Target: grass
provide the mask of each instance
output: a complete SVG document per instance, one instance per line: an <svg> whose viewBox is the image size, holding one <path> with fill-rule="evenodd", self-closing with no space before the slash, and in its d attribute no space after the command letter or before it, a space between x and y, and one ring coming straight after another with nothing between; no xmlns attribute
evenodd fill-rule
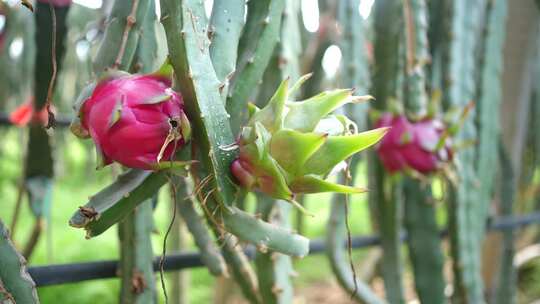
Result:
<svg viewBox="0 0 540 304"><path fill-rule="evenodd" d="M73 228L68 225L68 220L78 207L86 202L88 197L107 185L112 175L110 167L99 171L89 169L95 164L90 142L83 142L66 132L58 130L54 137L57 144L56 159L62 159L56 165L57 178L54 185L50 225L51 239L44 233L30 261L30 265L39 265L93 261L118 258L118 247L116 227L95 238L85 240L83 230ZM6 224L10 225L17 193L17 185L20 178L22 161L21 144L24 140L22 130L12 128L8 130L1 129L3 140L0 144L0 196L4 204L0 211L0 217ZM104 279L77 283L37 288L42 303L95 303L96 299L101 303L118 303L119 279ZM323 237L326 229L330 195L309 195L306 200L306 206L316 217L305 217L305 235L311 238ZM313 282L327 280L331 275L330 267L322 254L295 261L295 267L299 274L294 283L299 287L307 286ZM190 278L189 298L191 303L206 303L211 302L214 289L214 279L204 267L188 270ZM164 233L169 222L171 211L165 186L161 191L159 202L154 214L156 229L153 239L154 252L157 256L161 251ZM365 234L370 233L369 209L366 203L367 195L357 195L352 197L351 227L354 234ZM34 218L25 199L14 238L15 243L20 247L28 237L34 222ZM188 250L195 250L192 240L188 239ZM365 177L358 182L366 185ZM163 295L158 281L159 294Z"/></svg>

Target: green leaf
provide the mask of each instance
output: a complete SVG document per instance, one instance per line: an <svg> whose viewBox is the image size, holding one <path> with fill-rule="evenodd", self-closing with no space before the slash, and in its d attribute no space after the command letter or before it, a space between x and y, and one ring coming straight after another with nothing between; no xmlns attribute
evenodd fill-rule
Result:
<svg viewBox="0 0 540 304"><path fill-rule="evenodd" d="M292 95L308 80L311 78L312 74L311 72L300 77L293 85L289 90L289 94Z"/></svg>
<svg viewBox="0 0 540 304"><path fill-rule="evenodd" d="M342 89L323 92L306 100L298 102L287 103L287 107L290 109L285 118L284 127L293 129L304 132L312 132L321 119L344 104L354 102L358 102L371 99L371 96L352 96L352 90L348 89Z"/></svg>
<svg viewBox="0 0 540 304"><path fill-rule="evenodd" d="M294 130L284 129L273 134L270 144L270 153L272 156L289 174L294 175L301 170L305 163L321 146L327 137L327 134L322 133L302 133Z"/></svg>
<svg viewBox="0 0 540 304"><path fill-rule="evenodd" d="M365 189L343 185L329 182L318 177L311 175L306 175L296 179L290 184L290 188L296 193L317 193L326 192L349 193L361 193L368 191Z"/></svg>
<svg viewBox="0 0 540 304"><path fill-rule="evenodd" d="M288 87L289 79L287 78L282 82L273 96L265 107L258 111L254 113L249 122L248 125L252 125L257 122L262 123L267 130L271 132L274 132L282 128L283 120L283 112L285 107L285 103L288 97Z"/></svg>
<svg viewBox="0 0 540 304"><path fill-rule="evenodd" d="M389 128L380 128L353 135L335 136L330 136L322 146L306 163L303 169L303 174L311 174L324 175L330 172L337 164L350 156L375 144L385 135Z"/></svg>

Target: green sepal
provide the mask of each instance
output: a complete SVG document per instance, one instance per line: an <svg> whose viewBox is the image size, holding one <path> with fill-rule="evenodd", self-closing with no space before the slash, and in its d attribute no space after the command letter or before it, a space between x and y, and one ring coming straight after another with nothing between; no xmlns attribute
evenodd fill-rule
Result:
<svg viewBox="0 0 540 304"><path fill-rule="evenodd" d="M285 117L284 124L284 128L289 128L304 132L312 132L322 118L343 105L349 103L358 102L372 99L372 96L352 96L352 89L342 89L323 92L304 101L287 103L289 111Z"/></svg>
<svg viewBox="0 0 540 304"><path fill-rule="evenodd" d="M124 77L130 76L131 74L127 72L119 70L108 70L108 71L102 74L98 79L98 83L106 82L112 80Z"/></svg>
<svg viewBox="0 0 540 304"><path fill-rule="evenodd" d="M318 193L325 192L348 193L360 193L367 192L367 190L362 188L353 187L329 182L318 177L311 175L306 175L296 179L292 181L290 185L290 189L295 193Z"/></svg>
<svg viewBox="0 0 540 304"><path fill-rule="evenodd" d="M189 160L191 161L162 161L152 166L155 171L159 171L163 170L168 171L175 174L176 175L187 177L188 173L188 167L194 163L198 162L194 160Z"/></svg>
<svg viewBox="0 0 540 304"><path fill-rule="evenodd" d="M296 92L305 82L311 78L313 74L311 72L300 77L289 90L289 95L292 96L293 96Z"/></svg>
<svg viewBox="0 0 540 304"><path fill-rule="evenodd" d="M352 155L371 146L376 143L385 135L389 128L385 127L367 131L353 135L335 136L329 136L322 146L306 163L303 169L303 174L309 174L326 175L340 162Z"/></svg>
<svg viewBox="0 0 540 304"><path fill-rule="evenodd" d="M98 144L95 144L96 160L96 170L99 170L108 165L112 163L112 162L102 151Z"/></svg>
<svg viewBox="0 0 540 304"><path fill-rule="evenodd" d="M248 118L251 119L255 113L256 113L261 110L254 104L255 103L249 102L247 106L248 112Z"/></svg>
<svg viewBox="0 0 540 304"><path fill-rule="evenodd" d="M125 95L122 95L122 99L117 100L111 113L109 119L108 127L110 128L120 120L122 112L123 100L125 97Z"/></svg>
<svg viewBox="0 0 540 304"><path fill-rule="evenodd" d="M161 94L154 96L148 98L143 101L142 100L142 104L157 104L170 100L172 97L172 95L167 93L163 93L165 94Z"/></svg>
<svg viewBox="0 0 540 304"><path fill-rule="evenodd" d="M412 142L412 136L411 131L405 131L401 136L399 141L401 145L406 145Z"/></svg>
<svg viewBox="0 0 540 304"><path fill-rule="evenodd" d="M260 122L256 122L253 130L255 133L254 139L255 137L254 143L257 148L258 154L259 159L263 159L264 156L269 153L268 149L270 140L272 136Z"/></svg>
<svg viewBox="0 0 540 304"><path fill-rule="evenodd" d="M256 178L257 182L257 187L264 193L277 199L292 200L293 194L287 184L287 176L283 169L281 169L278 163L267 153L260 154L258 148L253 143L242 148L241 157L247 159L254 168L253 174Z"/></svg>
<svg viewBox="0 0 540 304"><path fill-rule="evenodd" d="M329 115L321 119L317 125L314 130L315 133L326 133L331 136L337 135L356 134L358 129L357 125L351 120L344 115L338 114L340 115Z"/></svg>
<svg viewBox="0 0 540 304"><path fill-rule="evenodd" d="M70 131L76 136L83 139L90 138L89 131L85 129L82 125L82 115L81 111L86 100L91 97L93 93L96 86L97 86L96 82L92 82L83 88L81 92L78 96L74 104L73 105L73 109L75 113L75 116L72 121L70 125Z"/></svg>
<svg viewBox="0 0 540 304"><path fill-rule="evenodd" d="M306 162L323 144L328 135L323 133L302 133L294 130L284 129L274 133L270 142L270 153L275 160L290 174L294 176L299 172Z"/></svg>
<svg viewBox="0 0 540 304"><path fill-rule="evenodd" d="M192 130L191 129L191 125L189 120L183 111L182 110L180 117L180 127L182 138L184 139L184 143L190 141L191 137Z"/></svg>
<svg viewBox="0 0 540 304"><path fill-rule="evenodd" d="M164 62L157 71L156 71L150 74L152 75L161 78L172 79L174 72L173 68L170 62L170 58L167 56Z"/></svg>
<svg viewBox="0 0 540 304"><path fill-rule="evenodd" d="M283 120L283 114L286 101L288 97L288 86L289 80L287 77L280 85L266 106L252 115L248 125L253 125L257 122L260 122L269 132L273 132L278 130L282 128Z"/></svg>

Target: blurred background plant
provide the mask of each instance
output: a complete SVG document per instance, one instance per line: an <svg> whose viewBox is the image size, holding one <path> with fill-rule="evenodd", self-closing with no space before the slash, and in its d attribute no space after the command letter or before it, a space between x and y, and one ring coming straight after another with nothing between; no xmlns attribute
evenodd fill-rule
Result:
<svg viewBox="0 0 540 304"><path fill-rule="evenodd" d="M118 303L148 303L164 301L159 276L152 275L150 256L160 254L175 204L178 213L168 241L168 254L201 250L206 267L165 274L169 303L347 303L356 301L370 303L530 303L540 299L540 255L538 226L487 234L485 224L495 217L536 213L540 207L540 8L538 1L468 0L274 0L248 1L217 0L193 1L115 0L75 0L69 7L56 7L57 46L58 73L52 98L58 126L46 132L30 113L18 129L8 113L38 112L45 105L51 71L49 64L52 27L48 1L34 2L34 14L14 0L0 1L0 174L1 220L10 231L11 244L0 238L0 287L12 286L3 261L11 261L17 248L33 266L113 259L121 259L121 269L139 269L141 273L120 271L117 278L36 288L41 303ZM129 36L124 59L116 67L146 73L157 69L169 52L182 93L197 102L191 113L206 114L208 104L222 99L225 105L210 120L228 121L224 111L228 110L233 134L245 123L248 101L264 107L283 78L290 77L293 83L303 74L314 73L295 96L298 101L333 88L355 88L355 94L375 96L372 102L347 106L343 111L364 131L375 123L374 114L399 108L414 123L435 109L438 115L456 117L469 102L476 104L452 140L457 149L450 169L426 176L406 170L393 175L385 171L374 151L360 154L350 160L351 180L339 175L331 179L369 188L371 193L350 196L347 210L344 195L321 194L300 196L299 203L316 216L307 217L286 205L252 193L239 193L234 206L273 225L262 230L269 235L279 234L269 251L259 250L252 265L238 249L260 240L245 228L225 219L225 228L243 241L223 236L199 204L212 187L200 187L204 197L184 200L195 186L181 178L172 181L173 187L162 187L168 180L158 173L140 178L155 183L138 194L122 211L96 208L108 216L87 226L90 239L67 225L76 209L113 182L123 169L115 165L95 172L95 153L91 142L77 140L66 127L73 114L72 105L81 91L107 67L115 65L124 32ZM351 235L381 235L381 246L353 251L354 278L347 255L347 211ZM303 257L301 240L286 248L290 229L310 239L326 238L327 254ZM187 78L180 62L188 62L194 75L214 74L221 85L206 96L200 94L213 84L213 79ZM197 22L182 30L188 31L184 44L177 41L183 21L177 14L195 14ZM207 201L211 208L237 192L233 187ZM127 15L137 16L134 30L125 31ZM211 37L211 45L193 43L205 36ZM448 238L441 239L438 232L448 226ZM207 48L208 57L195 52L197 47ZM228 137L223 130L205 129ZM208 129L206 120L194 124ZM400 236L406 232L409 238L403 243ZM208 35L199 35L201 29L208 29Z"/></svg>

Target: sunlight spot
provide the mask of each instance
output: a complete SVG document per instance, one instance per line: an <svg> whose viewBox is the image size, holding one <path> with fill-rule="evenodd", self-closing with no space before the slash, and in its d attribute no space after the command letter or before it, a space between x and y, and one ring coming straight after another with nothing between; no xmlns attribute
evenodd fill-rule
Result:
<svg viewBox="0 0 540 304"><path fill-rule="evenodd" d="M319 9L317 0L301 0L301 7L302 17L303 23L307 31L312 32L316 32L319 27Z"/></svg>
<svg viewBox="0 0 540 304"><path fill-rule="evenodd" d="M333 78L336 74L339 67L342 56L342 54L340 48L336 45L330 45L326 50L323 56L322 62L322 66L328 78Z"/></svg>

